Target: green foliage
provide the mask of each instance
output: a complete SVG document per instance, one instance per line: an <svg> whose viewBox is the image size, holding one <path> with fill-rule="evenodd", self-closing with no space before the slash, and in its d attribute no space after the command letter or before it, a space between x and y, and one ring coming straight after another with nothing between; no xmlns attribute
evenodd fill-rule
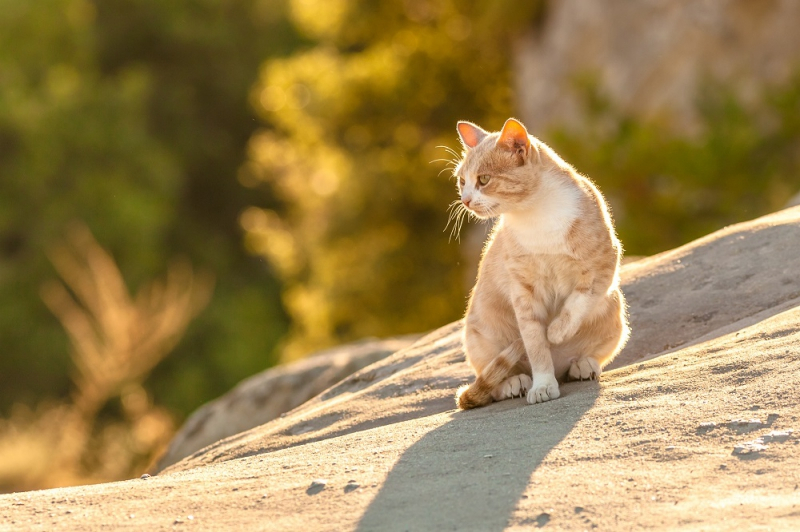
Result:
<svg viewBox="0 0 800 532"><path fill-rule="evenodd" d="M14 400L31 403L43 396L64 396L69 386L66 335L39 298L40 285L55 275L46 253L64 238L66 223L82 220L111 252L132 288L164 271L171 258L181 255L218 278L211 307L197 320L168 363L159 368L148 383L158 401L184 413L228 389L240 379L275 362L271 352L286 326L275 283L261 262L244 253L236 216L254 197L235 180L248 139L256 125L246 98L264 57L285 53L300 41L283 16L284 3L251 0L148 2L141 0L45 0L34 2L0 0L0 302L0 412L5 412Z"/></svg>
<svg viewBox="0 0 800 532"><path fill-rule="evenodd" d="M507 33L512 20L531 20L518 10L503 11L479 1L404 2L296 0L291 11L295 24L315 45L288 58L267 62L253 97L254 105L273 126L251 139L249 180L268 182L285 204L283 217L270 210L252 208L241 217L250 250L268 257L287 286L284 298L294 329L286 350L289 358L337 341L365 336L418 332L460 317L466 293L459 270L460 249L443 231L447 220L446 204L455 199L452 182L436 173L445 166L432 160L452 157L440 146L458 147L455 124L458 119L471 119L495 128L511 113L510 44ZM532 13L540 3L532 2L522 9Z"/></svg>
<svg viewBox="0 0 800 532"><path fill-rule="evenodd" d="M628 254L649 255L680 245L727 225L780 209L800 186L800 75L799 71L786 85L767 90L761 100L746 106L737 100L730 88L708 81L697 103L700 132L692 136L682 135L656 121L644 121L623 115L598 94L588 76L584 81L586 121L579 131L555 130L550 136L552 146L580 171L594 179L611 201L618 231Z"/></svg>
<svg viewBox="0 0 800 532"><path fill-rule="evenodd" d="M63 393L66 386L66 345L62 330L38 298L39 285L54 274L44 252L62 237L65 224L75 217L85 220L103 241L113 241L114 254L137 276L161 266L158 250L162 247L160 229L171 222L169 204L179 185L180 169L163 145L148 134L145 103L152 86L146 70L129 69L104 78L93 67L93 9L91 4L53 0L48 2L4 2L0 10L0 132L0 249L2 264L0 271L0 318L4 370L1 375L4 407L14 397L22 399L51 391ZM37 371L36 380L24 377Z"/></svg>

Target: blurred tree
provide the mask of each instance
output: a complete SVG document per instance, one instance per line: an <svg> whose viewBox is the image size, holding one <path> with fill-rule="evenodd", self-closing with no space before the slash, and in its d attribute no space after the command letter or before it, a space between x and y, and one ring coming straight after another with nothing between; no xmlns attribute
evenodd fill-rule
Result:
<svg viewBox="0 0 800 532"><path fill-rule="evenodd" d="M287 326L274 281L261 261L244 253L236 217L254 192L237 184L237 172L255 123L247 102L247 92L256 79L259 63L266 57L288 53L299 41L284 15L283 1L247 0L148 2L141 0L45 0L34 2L0 0L0 301L0 412L7 411L13 399L31 403L44 395L65 396L69 385L66 335L38 296L40 283L54 275L44 253L62 239L66 222L82 219L119 263L125 277L135 286L162 271L169 258L182 254L198 267L215 272L218 281L211 307L197 319L169 362L158 368L149 382L157 401L185 413L224 391L244 377L273 363L273 347Z"/></svg>
<svg viewBox="0 0 800 532"><path fill-rule="evenodd" d="M98 3L98 39L99 63L107 76L134 65L145 65L152 78L153 96L147 101L152 134L169 146L184 173L183 186L176 197L175 210L176 221L165 236L168 248L190 255L193 263L210 269L218 275L213 304L194 323L180 349L167 359L150 379L157 399L188 413L200 403L224 393L238 381L276 362L275 346L288 324L280 304L278 286L263 262L246 253L241 244L242 232L236 221L239 213L258 192L242 187L236 179L245 156L247 141L258 124L246 98L258 75L258 67L265 58L287 54L302 42L287 20L285 0L183 0L159 3L136 0L110 0ZM271 194L262 188L260 196L271 203Z"/></svg>
<svg viewBox="0 0 800 532"><path fill-rule="evenodd" d="M444 232L447 204L455 198L452 181L435 175L445 164L430 165L431 160L452 157L440 145L459 148L454 126L458 119L469 119L498 129L513 110L510 78L511 39L516 29L536 18L543 3L407 0L400 2L340 0L292 0L291 17L298 29L315 45L288 58L266 62L252 100L264 119L274 126L254 136L250 144L250 165L246 167L248 183L267 182L285 203L285 216L268 209L252 207L240 217L249 250L269 258L286 284L284 302L294 325L284 354L290 359L319 347L356 337L416 332L454 320L462 314L465 289L459 270L460 248Z"/></svg>

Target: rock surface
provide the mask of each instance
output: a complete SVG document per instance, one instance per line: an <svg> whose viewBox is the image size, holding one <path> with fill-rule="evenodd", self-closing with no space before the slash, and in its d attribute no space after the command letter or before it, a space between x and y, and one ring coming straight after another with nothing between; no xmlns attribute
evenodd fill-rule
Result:
<svg viewBox="0 0 800 532"><path fill-rule="evenodd" d="M800 225L800 208L784 210L749 222L733 225L683 246L624 266L622 270L622 288L628 302L632 333L628 344L607 369L619 367L650 357L677 347L712 338L761 320L768 316L800 304Z"/></svg>
<svg viewBox="0 0 800 532"><path fill-rule="evenodd" d="M190 525L205 530L503 530L527 530L538 527L556 530L624 530L638 528L684 530L795 529L800 515L800 311L798 296L800 207L725 229L684 247L627 265L623 274L635 334L614 370L604 373L600 381L562 385L562 398L532 407L519 398L468 412L454 411L453 392L460 383L472 378L463 362L458 323L448 325L406 348L360 371L281 418L208 447L154 477L115 483L0 496L0 527L38 530L122 528L169 529Z"/></svg>
<svg viewBox="0 0 800 532"><path fill-rule="evenodd" d="M660 0L633 2L622 0L561 0L549 3L545 22L519 41L515 51L516 86L522 118L532 131L541 132L553 125L580 126L585 116L576 82L579 77L594 76L602 93L623 112L646 118L657 117L684 132L694 129L697 122L695 103L704 82L711 79L734 88L745 103L755 102L765 87L787 81L800 61L800 33L794 29L800 24L800 3L792 1L728 0L724 1Z"/></svg>
<svg viewBox="0 0 800 532"><path fill-rule="evenodd" d="M629 264L622 269L622 287L628 301L632 333L628 344L608 369L622 367L701 340L706 341L800 305L800 246L792 244L800 241L800 208L785 210L748 222L731 226L679 248ZM461 322L456 322L435 331L410 347L360 371L273 423L213 445L171 468L175 470L262 453L445 411L452 408L454 390L473 376L465 363L460 336Z"/></svg>
<svg viewBox="0 0 800 532"><path fill-rule="evenodd" d="M210 444L268 422L303 403L360 369L412 344L421 335L410 335L402 337L379 340L366 340L329 349L296 362L268 369L243 381L232 390L221 397L204 405L190 416L172 440L166 452L158 461L156 471L160 471Z"/></svg>

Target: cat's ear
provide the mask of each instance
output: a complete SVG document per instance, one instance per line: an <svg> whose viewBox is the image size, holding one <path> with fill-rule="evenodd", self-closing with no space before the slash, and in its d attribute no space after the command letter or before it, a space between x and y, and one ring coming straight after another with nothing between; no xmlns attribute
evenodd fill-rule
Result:
<svg viewBox="0 0 800 532"><path fill-rule="evenodd" d="M496 144L501 147L525 156L529 153L531 143L526 129L522 123L510 117L505 123Z"/></svg>
<svg viewBox="0 0 800 532"><path fill-rule="evenodd" d="M467 148L473 148L479 144L489 133L478 126L472 123L464 121L458 121L457 128L462 144Z"/></svg>

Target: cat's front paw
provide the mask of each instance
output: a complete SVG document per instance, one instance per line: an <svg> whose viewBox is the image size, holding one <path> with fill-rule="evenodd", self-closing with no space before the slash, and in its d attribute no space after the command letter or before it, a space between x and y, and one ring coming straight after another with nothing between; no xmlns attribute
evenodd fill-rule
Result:
<svg viewBox="0 0 800 532"><path fill-rule="evenodd" d="M577 329L569 318L568 316L560 315L551 322L547 329L547 339L552 344L560 344L570 337L573 336Z"/></svg>
<svg viewBox="0 0 800 532"><path fill-rule="evenodd" d="M531 377L525 374L520 374L509 378L493 390L492 396L495 401L500 401L517 397L522 397L531 388L532 382Z"/></svg>
<svg viewBox="0 0 800 532"><path fill-rule="evenodd" d="M533 375L533 383L527 394L527 403L532 404L539 403L558 398L560 395L558 383L555 377L552 373L538 373Z"/></svg>

